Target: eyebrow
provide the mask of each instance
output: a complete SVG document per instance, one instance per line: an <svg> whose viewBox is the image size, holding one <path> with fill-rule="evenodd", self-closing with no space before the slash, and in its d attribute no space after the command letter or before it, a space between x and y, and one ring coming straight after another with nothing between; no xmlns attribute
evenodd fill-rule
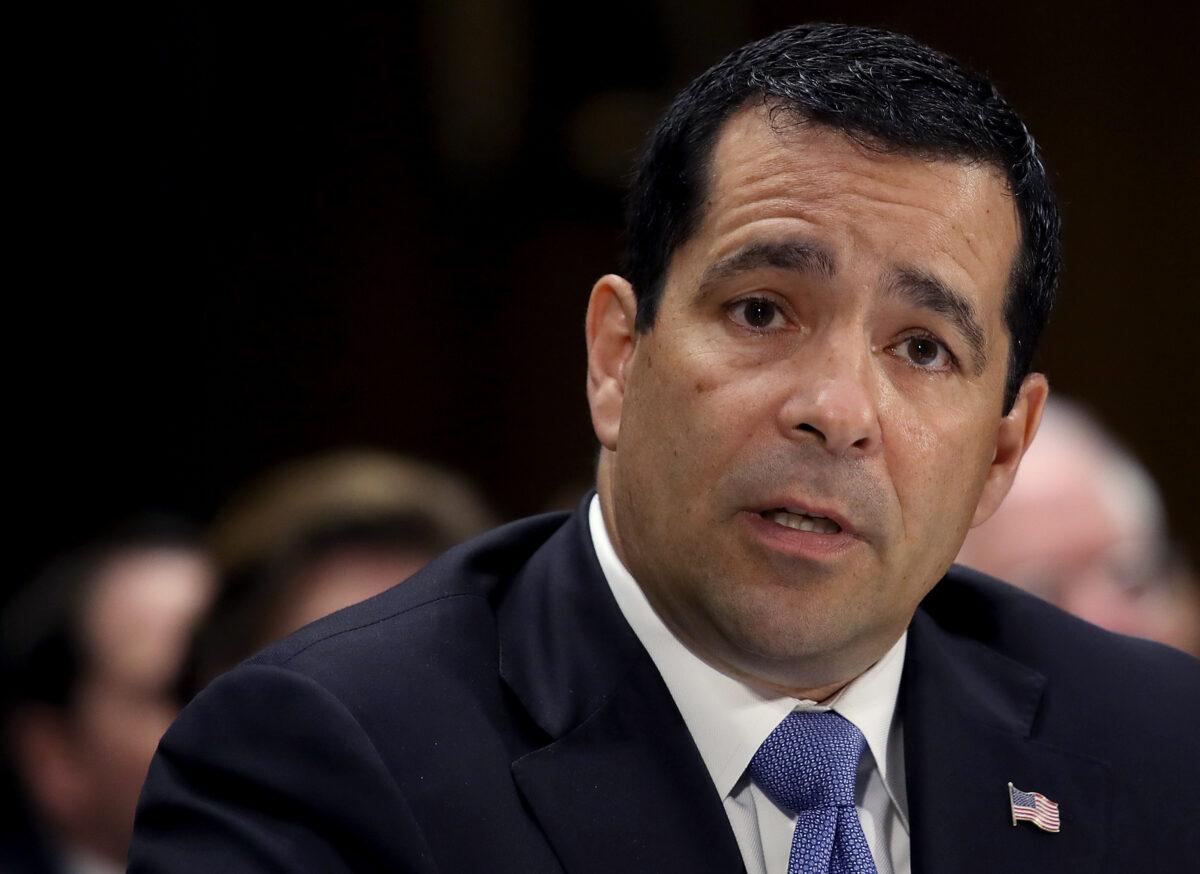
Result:
<svg viewBox="0 0 1200 874"><path fill-rule="evenodd" d="M897 268L889 281L889 290L907 299L916 306L936 313L948 319L956 328L970 348L975 374L982 373L986 360L984 331L976 316L975 309L968 298L929 273L913 268Z"/></svg>
<svg viewBox="0 0 1200 874"><path fill-rule="evenodd" d="M836 261L830 250L818 244L805 241L792 240L776 242L756 242L713 263L705 269L698 286L701 297L708 293L711 286L740 274L763 268L771 268L803 273L816 273L828 279L836 273Z"/></svg>
<svg viewBox="0 0 1200 874"><path fill-rule="evenodd" d="M837 263L832 251L819 243L804 240L755 242L709 265L702 274L698 287L699 297L706 297L717 284L732 277L758 269L771 268L818 275L831 280L837 272ZM981 374L986 363L985 333L968 298L928 272L913 267L899 267L893 270L888 285L889 291L906 299L916 306L947 318L969 346L974 373Z"/></svg>

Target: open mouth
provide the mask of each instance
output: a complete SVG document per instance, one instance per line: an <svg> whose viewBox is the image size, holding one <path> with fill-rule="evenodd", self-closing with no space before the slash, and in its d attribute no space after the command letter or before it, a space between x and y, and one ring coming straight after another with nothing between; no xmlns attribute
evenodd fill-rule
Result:
<svg viewBox="0 0 1200 874"><path fill-rule="evenodd" d="M836 534L842 531L841 526L831 519L823 516L810 514L782 508L763 511L759 514L763 519L791 529L808 532L826 534Z"/></svg>

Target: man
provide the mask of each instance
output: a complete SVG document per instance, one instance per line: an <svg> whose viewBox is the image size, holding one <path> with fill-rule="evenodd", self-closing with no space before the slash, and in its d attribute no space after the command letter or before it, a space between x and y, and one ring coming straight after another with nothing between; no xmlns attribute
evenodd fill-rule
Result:
<svg viewBox="0 0 1200 874"><path fill-rule="evenodd" d="M131 522L96 543L58 559L5 609L3 630L7 748L46 848L42 854L30 839L0 850L3 871L61 871L65 874L93 874L124 869L138 795L156 745L178 711L173 694L176 675L192 627L213 592L215 575L191 528L172 520L156 517Z"/></svg>
<svg viewBox="0 0 1200 874"><path fill-rule="evenodd" d="M1048 402L1034 445L1025 456L1013 486L997 514L969 533L956 561L1019 586L1084 619L1109 630L1163 642L1193 654L1200 654L1200 593L1187 577L1186 563L1171 546L1165 509L1157 486L1147 470L1085 410L1056 396Z"/></svg>
<svg viewBox="0 0 1200 874"><path fill-rule="evenodd" d="M1036 429L1048 387L1029 365L1052 299L1058 264L1058 215L1032 138L987 82L904 36L823 24L794 28L733 53L682 92L652 135L632 194L628 271L598 280L587 311L588 397L601 451L596 492L575 515L526 519L453 550L397 589L309 628L213 683L166 735L143 794L131 871L320 870L651 872L1179 870L1195 860L1199 773L1189 743L1199 727L1200 667L1178 652L1111 636L992 580L950 566L968 527L996 510Z"/></svg>

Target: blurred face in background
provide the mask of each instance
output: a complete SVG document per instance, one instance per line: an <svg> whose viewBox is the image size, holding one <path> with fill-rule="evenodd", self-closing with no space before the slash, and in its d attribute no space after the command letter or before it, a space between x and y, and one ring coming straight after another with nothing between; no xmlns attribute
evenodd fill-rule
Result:
<svg viewBox="0 0 1200 874"><path fill-rule="evenodd" d="M92 653L92 669L79 691L78 717L80 764L87 769L96 794L96 811L115 838L126 844L137 798L155 748L179 709L171 694L193 624L211 596L213 584L208 564L197 554L172 549L132 553L114 560L97 582L86 630Z"/></svg>
<svg viewBox="0 0 1200 874"><path fill-rule="evenodd" d="M969 532L958 561L1013 583L1086 620L1113 631L1161 641L1194 652L1198 635L1195 598L1188 581L1172 579L1183 571L1170 563L1161 505L1149 475L1084 429L1096 427L1058 421L1059 411L1052 409L1047 425L1029 453L1007 499L991 519Z"/></svg>
<svg viewBox="0 0 1200 874"><path fill-rule="evenodd" d="M91 586L81 628L84 665L67 712L47 711L30 717L22 733L21 755L27 783L35 805L56 836L74 847L123 863L130 838L137 799L155 747L179 709L172 690L194 623L214 592L212 568L200 554L174 547L120 552L106 562Z"/></svg>

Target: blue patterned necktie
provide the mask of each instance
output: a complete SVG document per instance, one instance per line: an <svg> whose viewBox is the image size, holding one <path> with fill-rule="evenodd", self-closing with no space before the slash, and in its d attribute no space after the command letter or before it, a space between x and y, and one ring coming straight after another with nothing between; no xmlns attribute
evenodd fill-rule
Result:
<svg viewBox="0 0 1200 874"><path fill-rule="evenodd" d="M790 874L877 874L854 803L856 774L865 739L857 727L833 711L818 712L793 712L768 736L751 761L749 771L754 780L777 805L798 817L787 867Z"/></svg>

